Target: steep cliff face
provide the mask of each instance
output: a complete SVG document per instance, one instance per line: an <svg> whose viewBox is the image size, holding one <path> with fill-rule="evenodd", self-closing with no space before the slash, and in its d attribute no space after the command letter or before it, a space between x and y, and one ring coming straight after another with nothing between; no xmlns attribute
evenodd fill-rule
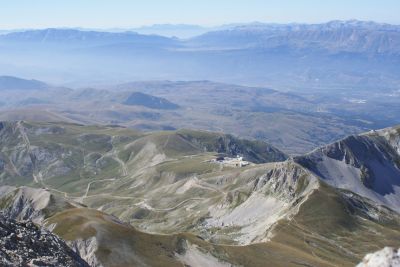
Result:
<svg viewBox="0 0 400 267"><path fill-rule="evenodd" d="M314 151L306 155L295 158L295 161L311 171L329 184L337 188L348 190L370 199L380 204L400 212L400 158L399 141L400 136L398 128L389 128L377 132L373 132L358 136L351 136L342 140Z"/></svg>
<svg viewBox="0 0 400 267"><path fill-rule="evenodd" d="M291 161L286 162L270 164L264 169L262 174L256 175L249 182L250 187L243 186L230 191L222 202L209 208L209 217L205 222L205 227L219 229L222 233L214 236L212 240L217 241L219 237L223 241L228 235L238 244L242 245L268 241L273 234L274 225L278 223L280 219L289 219L298 212L298 209L311 193L319 187L318 179L302 167Z"/></svg>
<svg viewBox="0 0 400 267"><path fill-rule="evenodd" d="M30 221L24 221L18 222L7 217L0 213L0 265L9 267L14 266L54 266L89 267L89 265L76 253L64 243L61 239L42 228L38 227Z"/></svg>

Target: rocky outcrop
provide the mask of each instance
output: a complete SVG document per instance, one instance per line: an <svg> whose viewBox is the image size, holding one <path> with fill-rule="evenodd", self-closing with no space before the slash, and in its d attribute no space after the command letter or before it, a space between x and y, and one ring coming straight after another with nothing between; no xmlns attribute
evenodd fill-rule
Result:
<svg viewBox="0 0 400 267"><path fill-rule="evenodd" d="M68 245L76 252L87 262L88 262L91 267L102 267L104 266L100 263L95 254L98 249L98 243L96 238L95 237L91 237L85 240L81 239L80 239L68 242Z"/></svg>
<svg viewBox="0 0 400 267"><path fill-rule="evenodd" d="M0 266L53 266L86 267L90 266L72 250L60 239L46 230L38 227L30 221L24 221L18 222L6 217L0 212Z"/></svg>
<svg viewBox="0 0 400 267"><path fill-rule="evenodd" d="M385 248L381 250L374 253L367 254L362 261L362 262L357 265L357 267L396 267L400 266L400 249L396 249L389 247L385 247Z"/></svg>

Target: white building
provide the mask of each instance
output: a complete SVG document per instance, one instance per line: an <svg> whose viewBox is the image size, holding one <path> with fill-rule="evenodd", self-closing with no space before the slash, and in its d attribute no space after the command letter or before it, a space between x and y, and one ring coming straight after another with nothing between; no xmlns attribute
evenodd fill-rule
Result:
<svg viewBox="0 0 400 267"><path fill-rule="evenodd" d="M243 157L239 156L235 157L237 158L221 157L219 157L216 159L214 161L227 166L234 167L242 167L250 165L250 162L243 160Z"/></svg>

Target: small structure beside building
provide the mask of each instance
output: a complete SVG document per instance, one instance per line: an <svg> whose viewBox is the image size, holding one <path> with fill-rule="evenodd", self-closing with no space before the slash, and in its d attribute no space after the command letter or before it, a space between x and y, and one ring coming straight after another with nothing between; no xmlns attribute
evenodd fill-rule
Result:
<svg viewBox="0 0 400 267"><path fill-rule="evenodd" d="M243 157L242 157L238 155L238 156L234 158L221 156L219 156L215 159L211 161L218 163L219 163L226 166L235 167L244 167L250 165L250 162L243 160Z"/></svg>

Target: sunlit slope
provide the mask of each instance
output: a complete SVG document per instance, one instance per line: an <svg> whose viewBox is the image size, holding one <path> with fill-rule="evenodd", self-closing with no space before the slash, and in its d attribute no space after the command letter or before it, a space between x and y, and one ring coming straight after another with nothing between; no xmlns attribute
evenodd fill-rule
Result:
<svg viewBox="0 0 400 267"><path fill-rule="evenodd" d="M267 240L271 229L278 220L296 212L299 206L309 193L318 187L317 179L300 168L296 164L283 162L284 163L269 163L251 167L216 170L202 174L184 174L179 170L182 176L178 179L173 175L177 170L168 174L147 178L148 173L135 177L119 186L112 194L103 193L89 195L83 200L89 207L94 207L115 215L144 231L169 234L189 231L213 242L227 244L247 244ZM165 163L153 169L155 176L161 168L165 168ZM197 157L193 157L190 161L201 160ZM183 161L186 166L191 162Z"/></svg>
<svg viewBox="0 0 400 267"><path fill-rule="evenodd" d="M211 244L193 235L186 233L171 235L164 235L146 234L118 221L114 218L99 211L84 209L70 209L48 219L45 224L54 228L54 232L72 243L79 244L80 240L89 240L88 243L97 248L94 253L96 260L105 266L225 266L296 266L300 263L315 266L335 266L329 262L313 257L310 253L273 243L247 246L224 246Z"/></svg>
<svg viewBox="0 0 400 267"><path fill-rule="evenodd" d="M315 258L331 263L334 266L353 266L358 263L367 252L376 250L378 248L388 246L399 247L400 229L400 218L398 214L386 208L377 206L372 202L351 192L338 190L333 188L321 182L319 189L314 191L301 206L298 213L290 219L281 220L274 229L272 243L277 243L284 247L291 247L310 254Z"/></svg>

